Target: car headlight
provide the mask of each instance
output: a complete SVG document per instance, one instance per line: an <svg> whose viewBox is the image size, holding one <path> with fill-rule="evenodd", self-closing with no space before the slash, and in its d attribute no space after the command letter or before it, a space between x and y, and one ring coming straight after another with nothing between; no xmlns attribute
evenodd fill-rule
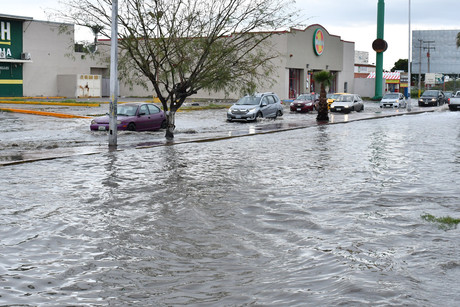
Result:
<svg viewBox="0 0 460 307"><path fill-rule="evenodd" d="M434 98L431 99L432 102L436 102L436 99Z"/></svg>
<svg viewBox="0 0 460 307"><path fill-rule="evenodd" d="M314 103L308 103L305 105L310 106L314 105L312 104Z"/></svg>
<svg viewBox="0 0 460 307"><path fill-rule="evenodd" d="M123 122L121 120L117 120L117 125L119 125Z"/></svg>
<svg viewBox="0 0 460 307"><path fill-rule="evenodd" d="M255 112L256 108L257 107L251 107L253 108L248 109L248 113L250 113Z"/></svg>
<svg viewBox="0 0 460 307"><path fill-rule="evenodd" d="M293 106L294 104L294 102L292 102L291 101L290 106Z"/></svg>

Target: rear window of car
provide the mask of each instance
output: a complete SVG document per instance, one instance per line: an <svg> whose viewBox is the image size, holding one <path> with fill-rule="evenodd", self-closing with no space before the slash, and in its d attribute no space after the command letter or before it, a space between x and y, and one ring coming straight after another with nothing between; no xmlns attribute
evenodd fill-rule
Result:
<svg viewBox="0 0 460 307"><path fill-rule="evenodd" d="M150 112L150 114L155 114L160 112L160 109L157 107L153 105L148 105L148 108Z"/></svg>

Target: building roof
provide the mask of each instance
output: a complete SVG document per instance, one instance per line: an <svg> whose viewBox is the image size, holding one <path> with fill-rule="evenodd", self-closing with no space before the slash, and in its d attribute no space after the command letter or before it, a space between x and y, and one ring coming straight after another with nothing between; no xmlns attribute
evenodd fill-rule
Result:
<svg viewBox="0 0 460 307"><path fill-rule="evenodd" d="M14 15L0 14L0 19L14 20L27 21L25 20L30 21L34 19L32 17L16 16Z"/></svg>

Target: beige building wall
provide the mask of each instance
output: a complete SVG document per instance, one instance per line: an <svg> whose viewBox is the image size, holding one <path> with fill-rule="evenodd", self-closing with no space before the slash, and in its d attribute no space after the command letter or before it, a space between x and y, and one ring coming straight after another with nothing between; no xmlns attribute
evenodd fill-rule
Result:
<svg viewBox="0 0 460 307"><path fill-rule="evenodd" d="M74 25L32 20L23 22L24 35L23 40L24 44L23 51L30 53L32 62L23 64L24 96L56 96L64 91L59 90L58 86L65 86L65 93L70 93L73 84L62 84L66 81L74 78L60 78L60 76L87 74L100 75L104 78L109 76L108 47L101 45L100 50L104 56L94 60L90 54L74 52ZM329 70L337 75L335 88L339 91L343 91L346 85L349 92L353 91L354 49L354 42L344 42L339 36L329 34L325 28L320 25L312 25L303 30L293 29L288 31L276 32L270 40L279 57L273 60L276 68L272 76L275 81L272 85L261 86L256 90L263 93L268 91L277 93L281 99L288 99L290 90L289 77L289 69L296 69L300 74L301 92L308 92L307 83L308 73L312 74L316 71ZM140 86L128 87L121 81L119 90L120 96L127 96L152 97L154 93L152 87L144 88ZM221 99L237 99L242 95L239 93L232 93L227 96L222 92L215 92L201 91L190 98ZM313 34L318 27L324 34L324 53L319 56L315 54L313 46ZM103 96L108 96L107 91L102 90ZM100 62L105 59L105 63Z"/></svg>
<svg viewBox="0 0 460 307"><path fill-rule="evenodd" d="M23 24L23 51L30 53L32 62L23 64L23 96L58 96L58 76L62 75L95 74L107 70L107 65L99 63L89 55L84 53L78 53L74 51L74 26L71 24L66 24L43 21L25 21Z"/></svg>

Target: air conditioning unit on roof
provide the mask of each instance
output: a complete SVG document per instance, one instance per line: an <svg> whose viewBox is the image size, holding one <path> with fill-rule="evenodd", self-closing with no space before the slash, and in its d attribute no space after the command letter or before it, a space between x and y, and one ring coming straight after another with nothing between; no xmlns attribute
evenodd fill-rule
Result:
<svg viewBox="0 0 460 307"><path fill-rule="evenodd" d="M21 52L21 59L24 60L30 60L31 58L31 54L27 52L23 52L22 54Z"/></svg>

